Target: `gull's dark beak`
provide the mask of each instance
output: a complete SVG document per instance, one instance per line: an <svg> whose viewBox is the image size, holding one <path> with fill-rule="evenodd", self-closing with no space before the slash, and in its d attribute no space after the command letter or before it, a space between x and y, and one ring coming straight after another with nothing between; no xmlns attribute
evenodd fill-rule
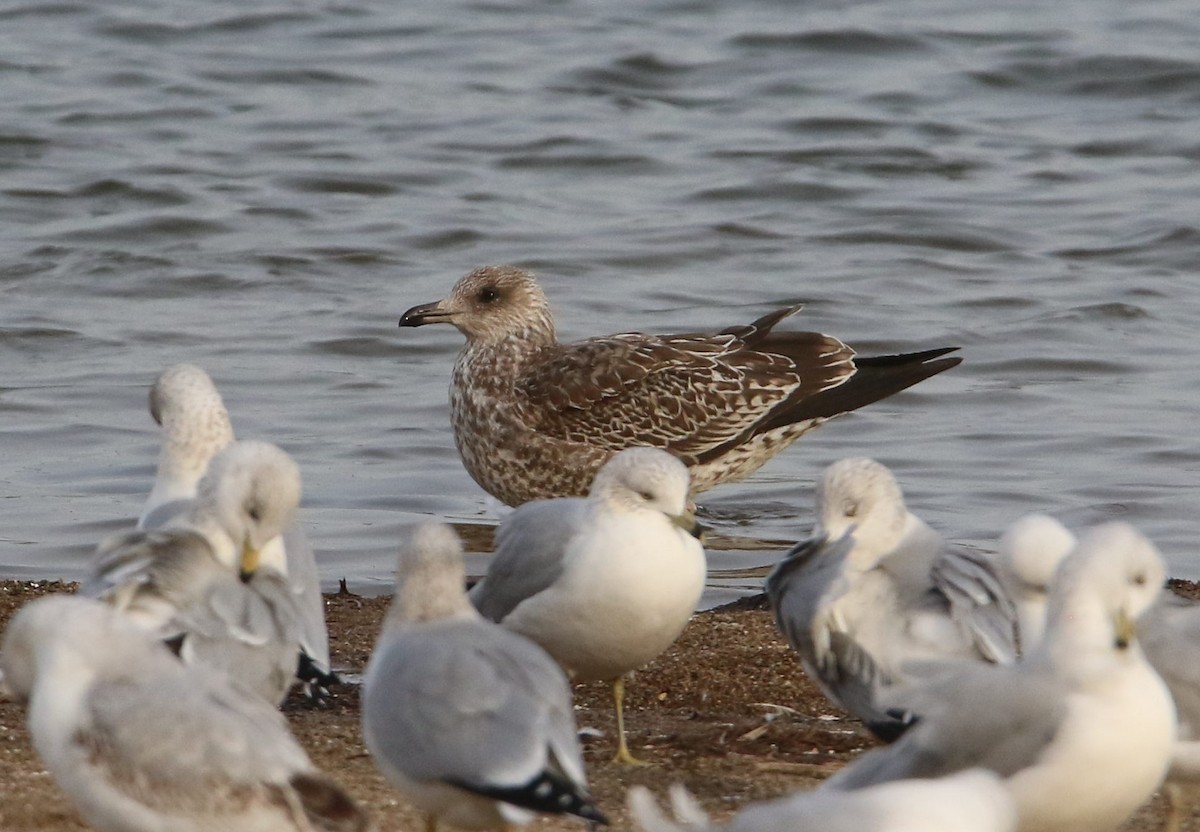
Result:
<svg viewBox="0 0 1200 832"><path fill-rule="evenodd" d="M453 314L442 307L443 301L434 302L417 305L404 312L399 321L399 327L416 327L428 324L451 322Z"/></svg>

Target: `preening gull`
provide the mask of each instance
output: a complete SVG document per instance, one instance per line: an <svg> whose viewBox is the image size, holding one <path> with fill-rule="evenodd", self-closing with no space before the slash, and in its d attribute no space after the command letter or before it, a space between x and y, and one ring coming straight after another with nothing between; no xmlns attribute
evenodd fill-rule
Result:
<svg viewBox="0 0 1200 832"><path fill-rule="evenodd" d="M485 578L473 588L469 598L482 615L538 643L578 680L612 680L618 732L617 761L637 763L627 748L623 717L624 675L653 660L676 640L700 600L706 574L705 557L688 497L688 473L684 465L665 451L641 447L621 450L599 470L587 499L563 498L534 502L520 507L501 524L496 537L496 550Z"/></svg>
<svg viewBox="0 0 1200 832"><path fill-rule="evenodd" d="M574 814L591 821L607 822L588 796L582 756L576 733L571 691L565 675L552 658L533 642L482 618L466 598L461 543L449 525L430 523L416 527L399 556L395 594L363 680L362 717L365 742L380 770L427 815L429 829L440 820L469 829L489 829L530 821L535 811Z"/></svg>
<svg viewBox="0 0 1200 832"><path fill-rule="evenodd" d="M649 791L640 785L630 788L627 797L630 812L643 832L855 832L1013 832L1017 827L1016 806L996 774L976 768L940 779L896 781L852 792L807 791L745 807L726 824L713 824L685 788L678 784L671 788L671 800L675 821L663 815Z"/></svg>
<svg viewBox="0 0 1200 832"><path fill-rule="evenodd" d="M218 829L234 832L337 830L341 832L363 832L373 827L364 813L340 787L316 770L275 709L231 680L179 662L154 638L105 605L89 599L60 595L31 601L18 612L6 629L0 659L6 684L17 698L28 703L27 721L33 744L47 769L90 826L105 832L201 832Z"/></svg>
<svg viewBox="0 0 1200 832"><path fill-rule="evenodd" d="M1061 565L1052 588L1045 637L1035 649L1015 664L951 663L942 675L886 693L891 706L907 708L918 719L894 745L870 751L825 782L821 788L847 790L908 778L944 776L969 767L984 767L1001 775L1017 803L1021 832L1097 832L1116 828L1157 789L1168 769L1175 732L1175 711L1167 688L1146 660L1135 637L1135 623L1158 598L1165 568L1153 545L1127 523L1111 523L1090 530Z"/></svg>
<svg viewBox="0 0 1200 832"><path fill-rule="evenodd" d="M1045 626L1050 587L1059 564L1067 557L1076 544L1075 536L1058 521L1044 514L1030 514L1019 519L1006 529L1000 540L996 560L997 570L1016 609L1021 652L1029 652L1040 642Z"/></svg>
<svg viewBox="0 0 1200 832"><path fill-rule="evenodd" d="M235 440L228 413L218 391L208 374L201 368L188 364L177 364L162 372L151 387L149 398L150 413L162 431L163 440L155 483L138 522L138 529L159 529L172 518L185 513L196 495L196 489L212 457ZM315 555L299 522L292 521L285 529L281 543L287 560L287 582L300 614L299 644L304 656L301 666L301 680L320 689L338 680L331 674L327 629Z"/></svg>
<svg viewBox="0 0 1200 832"><path fill-rule="evenodd" d="M450 407L455 440L466 469L481 487L510 506L541 498L585 495L598 468L617 451L628 446L660 447L681 459L690 469L692 494L750 475L790 443L828 419L885 398L960 363L960 357L941 357L957 348L942 348L909 354L862 358L835 337L813 332L774 332L774 327L801 307L788 307L717 333L692 333L660 336L624 333L565 344L556 340L554 322L544 293L529 273L510 266L487 266L465 275L445 299L412 307L399 319L402 328L449 322L467 337L451 374Z"/></svg>
<svg viewBox="0 0 1200 832"><path fill-rule="evenodd" d="M800 655L804 668L829 698L860 718L883 738L891 739L904 727L878 709L876 702L882 688L905 679L915 661L952 658L998 662L1013 661L1017 649L1016 612L990 561L979 553L948 547L940 535L907 509L899 486L888 468L867 458L848 458L831 464L816 485L817 518L812 537L793 548L769 575L765 586L780 629Z"/></svg>
<svg viewBox="0 0 1200 832"><path fill-rule="evenodd" d="M187 510L156 531L136 531L118 535L100 545L80 592L109 603L164 641L172 644L184 661L223 670L277 705L285 697L296 672L299 655L300 614L287 583L287 563L278 539L297 511L301 493L299 469L287 454L270 443L245 440L230 444L213 458Z"/></svg>

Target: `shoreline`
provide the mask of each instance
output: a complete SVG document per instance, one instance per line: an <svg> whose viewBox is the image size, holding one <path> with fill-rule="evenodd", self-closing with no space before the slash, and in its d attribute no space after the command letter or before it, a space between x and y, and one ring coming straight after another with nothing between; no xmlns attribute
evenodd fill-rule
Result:
<svg viewBox="0 0 1200 832"><path fill-rule="evenodd" d="M861 724L832 706L804 675L797 657L776 630L771 613L752 597L696 614L675 645L639 673L627 684L627 725L632 752L653 765L633 769L613 764L613 713L608 684L584 683L575 687L577 723L588 731L584 751L592 793L617 830L632 829L624 804L626 788L637 783L648 787L663 802L669 785L682 781L715 818L726 818L745 804L811 788L876 742ZM381 832L420 829L422 820L376 771L361 741L357 683L336 687L330 708L313 710L294 692L283 708L290 725L316 764L369 809ZM62 832L86 829L36 758L24 728L24 708L10 701L0 701L0 828L13 831ZM334 667L352 679L364 669L390 597L337 592L324 595ZM0 581L0 627L25 602L49 593L71 591L74 585L61 582ZM1162 828L1166 803L1159 794L1122 827L1123 832L1148 832ZM541 830L584 830L587 824L576 818L540 818L529 828ZM1171 588L1189 597L1200 598L1200 585L1172 580ZM1200 829L1191 817L1183 828Z"/></svg>

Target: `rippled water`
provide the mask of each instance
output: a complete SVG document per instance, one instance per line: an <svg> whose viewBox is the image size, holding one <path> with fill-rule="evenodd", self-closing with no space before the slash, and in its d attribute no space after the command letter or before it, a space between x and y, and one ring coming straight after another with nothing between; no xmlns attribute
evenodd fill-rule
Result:
<svg viewBox="0 0 1200 832"><path fill-rule="evenodd" d="M1162 546L1176 575L1200 576L1194 539L1200 443L1194 438L1200 246L1200 32L1192 2L1029 2L987 11L964 0L890 0L870 3L666 2L401 3L17 2L0 5L0 358L1 572L10 577L74 577L99 537L126 526L149 489L158 441L145 407L146 387L161 368L184 359L208 368L223 391L240 435L273 438L299 458L306 477L307 520L330 581L387 586L398 527L424 514L491 523L498 509L461 470L447 424L446 381L461 337L448 328L397 330L399 312L440 295L475 264L509 261L538 271L557 309L562 336L728 326L789 302L807 303L796 324L837 334L867 353L961 344L966 363L910 392L825 426L743 484L712 491L703 501L719 533L793 540L809 529L812 482L824 464L847 454L873 454L896 470L915 510L953 538L986 545L1019 513L1045 509L1076 525L1116 516L1133 520ZM769 562L774 553L715 555L718 567Z"/></svg>

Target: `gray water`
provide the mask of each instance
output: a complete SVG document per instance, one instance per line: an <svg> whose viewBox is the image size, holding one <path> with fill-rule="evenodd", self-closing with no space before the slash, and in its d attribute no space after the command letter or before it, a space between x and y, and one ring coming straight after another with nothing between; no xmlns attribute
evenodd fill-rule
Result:
<svg viewBox="0 0 1200 832"><path fill-rule="evenodd" d="M73 579L100 537L128 526L150 487L158 443L145 392L159 370L181 360L205 366L223 391L239 435L273 439L297 457L306 475L306 520L328 584L387 587L399 528L421 516L492 524L501 511L460 468L448 426L446 385L460 336L449 328L397 329L404 308L440 297L461 274L481 263L515 263L539 272L567 339L631 329L664 332L728 326L802 300L807 308L791 325L834 333L866 353L962 345L965 364L904 394L822 427L744 483L708 492L702 503L719 534L793 541L810 529L813 478L834 458L871 454L896 470L913 509L951 538L986 547L1019 514L1041 509L1077 526L1115 517L1133 521L1161 546L1175 575L1198 577L1200 442L1194 435L1200 314L1194 272L1200 257L1200 35L1194 2L1009 2L989 10L966 0L859 2L293 2L7 2L0 6L0 576ZM717 569L771 562L774 552L714 554Z"/></svg>

